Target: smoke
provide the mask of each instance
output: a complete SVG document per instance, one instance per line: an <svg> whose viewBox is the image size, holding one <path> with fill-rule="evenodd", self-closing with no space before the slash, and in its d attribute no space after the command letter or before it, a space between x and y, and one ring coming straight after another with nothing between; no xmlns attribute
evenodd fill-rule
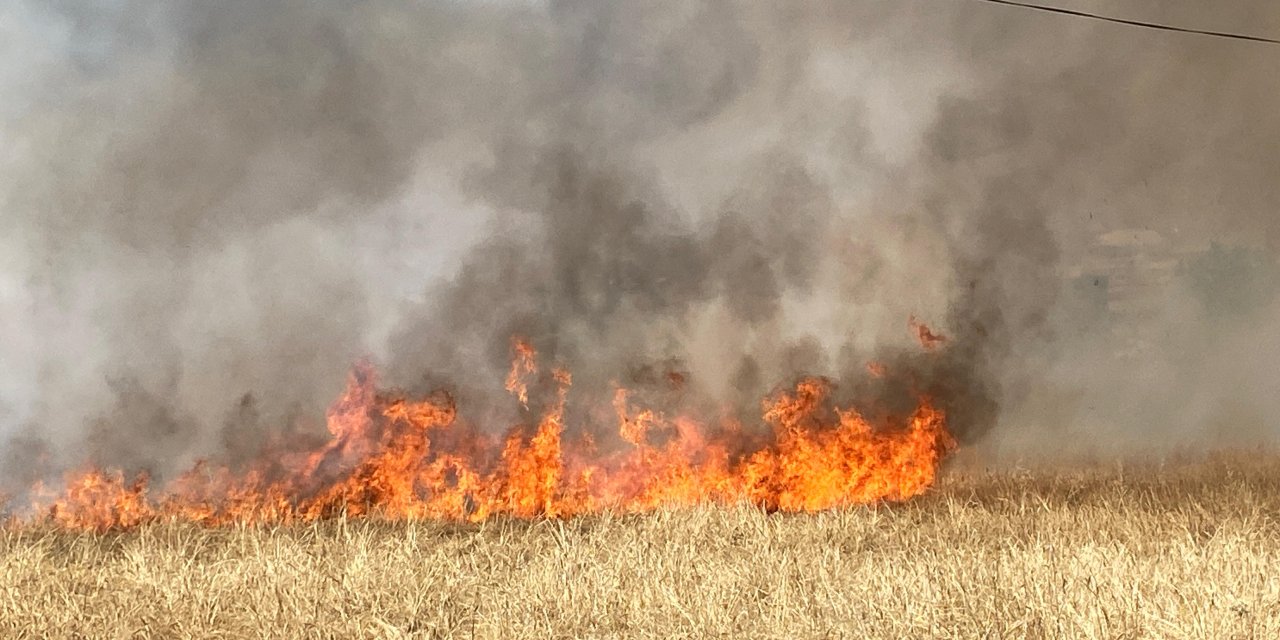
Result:
<svg viewBox="0 0 1280 640"><path fill-rule="evenodd" d="M802 374L831 376L845 399L894 411L919 390L938 396L964 441L992 448L1150 441L1151 434L1189 434L1235 416L1274 425L1276 402L1260 387L1275 353L1276 307L1258 284L1259 309L1226 321L1200 309L1186 277L1155 294L1163 307L1140 318L1113 314L1101 328L1082 311L1071 283L1105 231L1148 228L1177 247L1259 246L1273 255L1280 238L1280 119L1275 54L1266 47L1104 25L971 2L826 2L773 6L742 2L224 2L126 0L93 4L29 0L0 8L0 330L0 435L74 465L84 459L164 471L204 455L234 454L265 429L316 422L354 360L371 353L391 383L417 389L449 385L479 416L512 419L513 403L499 400L511 335L520 334L576 373L574 398L598 397L615 383L651 389L654 403L753 413L762 395ZM1216 29L1280 33L1280 11L1265 1L1213 6L1135 2L1133 16ZM943 350L921 354L906 323L913 314L950 338ZM1134 336L1165 336L1137 357L1114 358ZM871 361L886 363L886 379L865 374Z"/></svg>

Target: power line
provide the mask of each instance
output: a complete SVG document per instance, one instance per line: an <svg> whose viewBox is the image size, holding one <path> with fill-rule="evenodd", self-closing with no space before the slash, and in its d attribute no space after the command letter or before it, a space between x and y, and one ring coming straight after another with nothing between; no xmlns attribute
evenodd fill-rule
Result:
<svg viewBox="0 0 1280 640"><path fill-rule="evenodd" d="M1167 31L1192 34L1271 44L1280 44L1280 40L1256 36L1196 29L1118 18L1075 10L1020 2L1013 0L977 0L982 2L1019 7L1052 13L1092 19L1113 23Z"/></svg>

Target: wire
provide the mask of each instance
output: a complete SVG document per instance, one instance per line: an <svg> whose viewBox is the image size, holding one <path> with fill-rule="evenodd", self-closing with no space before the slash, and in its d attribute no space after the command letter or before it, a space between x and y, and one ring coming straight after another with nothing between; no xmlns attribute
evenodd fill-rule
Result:
<svg viewBox="0 0 1280 640"><path fill-rule="evenodd" d="M982 2L1019 7L1047 12L1091 19L1120 24L1174 32L1193 34L1271 44L1280 44L1280 40L1262 37L1224 32L1218 32L1180 27L1112 17L1075 10L1027 3L1010 0L977 0Z"/></svg>

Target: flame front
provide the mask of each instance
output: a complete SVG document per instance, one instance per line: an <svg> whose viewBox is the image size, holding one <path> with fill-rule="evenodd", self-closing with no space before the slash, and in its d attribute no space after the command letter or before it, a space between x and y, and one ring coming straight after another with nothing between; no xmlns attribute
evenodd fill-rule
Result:
<svg viewBox="0 0 1280 640"><path fill-rule="evenodd" d="M415 399L378 390L375 369L363 362L351 372L346 389L326 414L330 441L306 452L266 451L257 462L235 470L202 463L156 491L145 475L130 479L121 473L93 469L71 476L56 496L40 486L34 490L35 518L67 528L99 531L128 528L156 520L182 520L207 525L306 522L342 515L477 521L496 516L527 518L571 516L605 511L634 512L696 504L749 502L774 511L811 511L917 496L933 483L941 460L954 446L942 413L926 399L899 424L874 428L856 411L830 407L830 384L814 377L763 401L762 418L768 429L750 433L732 419L710 424L633 405L630 391L617 387L612 398L618 436L614 447L602 449L588 431L566 437L565 410L572 384L570 372L557 368L547 373L555 394L534 425L512 427L501 440L461 421L451 398L441 394ZM533 347L516 339L506 388L527 409L528 383L540 374Z"/></svg>

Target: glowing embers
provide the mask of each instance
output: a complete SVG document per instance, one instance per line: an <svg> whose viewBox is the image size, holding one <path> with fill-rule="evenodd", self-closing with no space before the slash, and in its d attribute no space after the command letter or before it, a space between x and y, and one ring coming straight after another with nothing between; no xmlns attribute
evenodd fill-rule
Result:
<svg viewBox="0 0 1280 640"><path fill-rule="evenodd" d="M782 511L811 511L918 495L933 483L941 460L954 447L942 414L923 397L917 409L898 424L872 426L853 410L832 406L829 382L810 377L762 402L763 428L748 429L730 419L708 424L686 415L670 416L634 404L629 390L617 387L611 399L617 439L587 428L566 435L566 404L573 383L569 372L559 367L543 372L531 344L516 339L506 389L527 409L531 382L551 393L534 424L514 426L500 439L460 420L451 397L441 393L420 399L378 390L376 371L364 362L354 367L345 390L327 413L328 442L312 451L272 452L236 470L202 463L157 491L144 475L130 481L121 473L95 469L72 476L56 498L41 490L36 517L66 528L97 530L128 528L154 520L182 520L208 525L310 521L339 515L477 520L498 516L526 518L571 516L608 510L630 512L707 502L730 503L744 501ZM612 443L603 449L597 439Z"/></svg>

